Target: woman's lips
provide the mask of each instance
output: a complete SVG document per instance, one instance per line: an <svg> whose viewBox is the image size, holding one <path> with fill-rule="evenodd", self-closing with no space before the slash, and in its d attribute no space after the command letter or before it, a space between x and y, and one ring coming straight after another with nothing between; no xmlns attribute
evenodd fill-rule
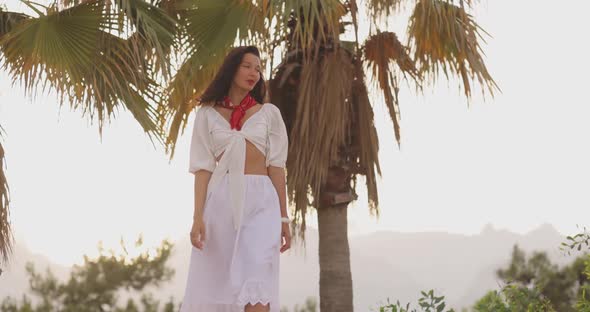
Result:
<svg viewBox="0 0 590 312"><path fill-rule="evenodd" d="M250 85L254 85L255 83L255 81L253 80L247 80L247 81Z"/></svg>

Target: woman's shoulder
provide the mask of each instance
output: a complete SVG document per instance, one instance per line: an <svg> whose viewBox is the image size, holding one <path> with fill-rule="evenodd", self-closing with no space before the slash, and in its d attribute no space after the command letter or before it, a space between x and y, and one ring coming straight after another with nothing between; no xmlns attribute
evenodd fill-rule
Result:
<svg viewBox="0 0 590 312"><path fill-rule="evenodd" d="M280 112L277 106L272 103L268 102L267 103L263 103L261 108L260 109L268 123L271 125L276 118L277 114L277 111L279 116L280 116Z"/></svg>
<svg viewBox="0 0 590 312"><path fill-rule="evenodd" d="M280 115L280 110L275 104L268 102L262 104L261 110L265 109L268 115L272 116L276 116L278 112L279 117Z"/></svg>
<svg viewBox="0 0 590 312"><path fill-rule="evenodd" d="M269 108L272 109L278 109L278 107L272 103L270 102L264 102L266 103L262 103L263 107Z"/></svg>
<svg viewBox="0 0 590 312"><path fill-rule="evenodd" d="M210 127L213 120L211 116L211 114L210 110L214 109L212 105L201 104L196 106L196 110L194 119L196 123L200 123L208 126L205 127Z"/></svg>
<svg viewBox="0 0 590 312"><path fill-rule="evenodd" d="M199 115L207 115L210 110L213 109L213 105L209 104L199 104L196 109L196 113Z"/></svg>
<svg viewBox="0 0 590 312"><path fill-rule="evenodd" d="M214 104L212 103L202 103L198 105L197 104L197 109L201 109L206 110L213 108Z"/></svg>

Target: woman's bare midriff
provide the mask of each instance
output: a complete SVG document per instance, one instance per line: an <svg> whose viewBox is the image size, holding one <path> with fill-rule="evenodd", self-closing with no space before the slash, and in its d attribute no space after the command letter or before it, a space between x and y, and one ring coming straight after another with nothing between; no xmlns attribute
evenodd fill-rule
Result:
<svg viewBox="0 0 590 312"><path fill-rule="evenodd" d="M246 139L246 156L244 174L263 175L268 175L268 171L266 165L266 160L264 155L250 142ZM223 156L223 151L217 159L218 162Z"/></svg>

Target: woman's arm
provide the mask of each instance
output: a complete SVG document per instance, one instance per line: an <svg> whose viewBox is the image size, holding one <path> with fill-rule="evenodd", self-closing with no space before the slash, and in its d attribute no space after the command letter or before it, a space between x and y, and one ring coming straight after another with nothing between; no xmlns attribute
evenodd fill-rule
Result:
<svg viewBox="0 0 590 312"><path fill-rule="evenodd" d="M285 169L281 167L269 166L268 169L268 174L277 192L279 199L280 207L280 211L281 217L288 217L287 211L286 198L286 180ZM289 224L281 221L281 243L280 252L282 253L290 249L291 239Z"/></svg>
<svg viewBox="0 0 590 312"><path fill-rule="evenodd" d="M286 127L279 108L273 104L267 104L269 117L268 148L266 156L266 165L269 177L270 177L279 197L281 217L288 217L286 202L286 177L285 170L288 153L288 137Z"/></svg>
<svg viewBox="0 0 590 312"><path fill-rule="evenodd" d="M205 170L199 170L195 172L194 187L194 209L193 220L197 220L201 221L203 216L203 209L206 197L208 185L210 179L212 175L212 172Z"/></svg>
<svg viewBox="0 0 590 312"><path fill-rule="evenodd" d="M194 187L194 209L193 222L190 234L191 242L196 248L201 249L203 248L206 237L206 232L203 217L203 209L206 198L208 184L212 174L211 171L200 169L195 172Z"/></svg>
<svg viewBox="0 0 590 312"><path fill-rule="evenodd" d="M190 235L192 244L198 249L202 249L206 232L203 217L203 210L206 199L208 184L212 174L216 166L209 129L208 119L206 115L206 109L209 107L201 107L196 111L191 141L190 145L189 166L188 172L195 174L194 183L194 206L193 223Z"/></svg>
<svg viewBox="0 0 590 312"><path fill-rule="evenodd" d="M266 163L268 174L275 188L278 195L280 206L280 216L288 218L287 208L286 187L286 177L285 170L288 153L289 144L287 130L280 111L274 104L265 104L269 105L270 121L269 125L268 146ZM281 237L282 245L279 251L282 253L290 248L291 236L288 222L281 222Z"/></svg>
<svg viewBox="0 0 590 312"><path fill-rule="evenodd" d="M280 167L269 166L267 167L269 176L277 192L279 198L281 217L288 217L286 203L286 180L285 169Z"/></svg>

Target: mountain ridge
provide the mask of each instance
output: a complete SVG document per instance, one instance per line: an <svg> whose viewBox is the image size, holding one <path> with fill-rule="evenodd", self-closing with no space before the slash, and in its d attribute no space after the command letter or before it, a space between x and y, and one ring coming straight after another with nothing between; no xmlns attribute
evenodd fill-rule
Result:
<svg viewBox="0 0 590 312"><path fill-rule="evenodd" d="M517 244L529 254L534 250L546 251L551 260L560 265L568 264L576 255L568 257L558 251L559 244L566 239L551 224L545 223L523 234L515 233L486 224L478 234L470 235L440 231L418 232L379 231L349 237L354 293L355 311L371 311L371 306L375 311L379 302L384 303L387 298L416 306L421 290L434 289L437 294L446 296L447 305L457 309L471 305L488 291L499 287L494 271L508 264L513 246ZM318 233L316 229L309 228L306 233L306 250L294 245L291 251L281 256L281 305L289 307L303 303L308 296L318 297L319 292ZM70 269L52 263L42 255L36 255L27 249L24 244L16 244L15 263L0 276L0 298L10 296L19 298L29 287L24 265L25 260L33 261L38 271L44 271L47 265L63 281ZM184 291L191 247L190 242L187 238L176 239L168 265L176 271L173 280L158 289L156 298L165 301L172 295L180 302Z"/></svg>

